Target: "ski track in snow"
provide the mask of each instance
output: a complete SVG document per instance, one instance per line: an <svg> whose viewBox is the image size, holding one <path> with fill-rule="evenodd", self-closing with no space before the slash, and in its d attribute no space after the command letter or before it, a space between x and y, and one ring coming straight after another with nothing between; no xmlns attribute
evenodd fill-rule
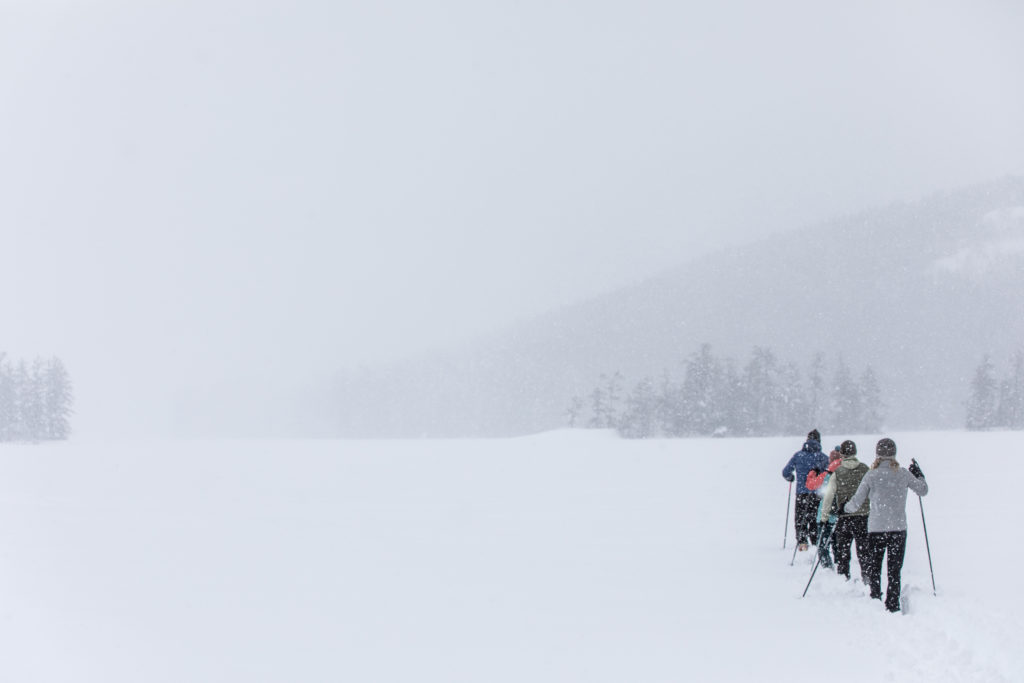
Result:
<svg viewBox="0 0 1024 683"><path fill-rule="evenodd" d="M861 584L819 568L806 598L800 597L812 569L813 552L793 554L792 509L784 548L780 547L787 486L779 474L799 439L718 439L622 441L607 433L579 431L504 440L341 442L332 441L76 443L0 449L0 681L16 683L210 681L488 681L784 681L821 674L831 681L1024 681L1024 598L1016 587L1020 551L1006 540L1017 505L984 466L962 464L977 453L1001 453L1000 478L1019 479L1024 434L894 433L901 461L919 459L932 489L924 500L939 596L933 596L917 498L908 496L908 547L902 580L912 605L906 614L889 615ZM854 436L867 463L877 436Z"/></svg>
<svg viewBox="0 0 1024 683"><path fill-rule="evenodd" d="M858 581L848 583L833 573L819 571L814 580L824 583L807 596L825 603L831 613L850 615L862 621L865 627L871 629L870 643L858 635L857 639L886 681L989 681L994 683L1020 680L1018 657L1013 664L1003 655L1017 649L1020 635L1024 633L1019 622L1008 615L999 615L975 605L943 595L934 596L927 575L905 583L903 593L910 596L911 604L908 613L899 615L880 614L880 602L870 600L867 587ZM889 667L896 662L901 664L897 667Z"/></svg>

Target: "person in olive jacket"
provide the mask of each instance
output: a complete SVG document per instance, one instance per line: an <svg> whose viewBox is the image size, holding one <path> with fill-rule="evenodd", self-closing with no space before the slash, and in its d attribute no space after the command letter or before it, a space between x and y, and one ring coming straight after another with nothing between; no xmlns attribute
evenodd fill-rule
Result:
<svg viewBox="0 0 1024 683"><path fill-rule="evenodd" d="M854 496L845 504L845 512L855 513L867 501L871 502L868 517L869 556L868 576L872 598L881 599L881 567L883 558L887 553L887 570L888 580L884 606L891 612L900 611L901 574L905 553L907 533L906 502L908 490L912 490L920 496L928 494L928 486L919 467L914 462L909 470L902 468L895 459L896 445L892 439L884 438L877 442L876 451L877 457L870 470L863 478Z"/></svg>
<svg viewBox="0 0 1024 683"><path fill-rule="evenodd" d="M837 521L834 533L834 547L836 571L848 579L851 577L851 549L855 542L858 562L860 566L861 579L865 584L869 583L868 567L870 554L869 549L868 524L869 504L867 500L855 511L849 514L845 510L845 504L854 496L869 468L857 458L857 448L854 441L846 440L840 446L841 464L829 481L837 512Z"/></svg>

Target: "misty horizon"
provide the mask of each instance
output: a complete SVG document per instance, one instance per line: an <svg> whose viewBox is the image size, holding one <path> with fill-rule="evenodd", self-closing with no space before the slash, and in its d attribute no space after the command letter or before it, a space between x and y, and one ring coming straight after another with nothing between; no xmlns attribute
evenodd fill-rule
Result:
<svg viewBox="0 0 1024 683"><path fill-rule="evenodd" d="M493 6L401 4L390 9L357 5L189 2L157 7L52 0L44 3L9 1L0 8L0 82L5 92L0 224L8 258L0 277L5 292L0 349L18 357L59 355L76 383L76 434L267 432L266 416L287 400L328 411L322 380L363 367L376 368L463 346L718 253L868 210L1024 174L1024 101L1019 86L1024 8L993 1L938 8L923 4L825 8L799 3L705 7L654 2L634 6L516 3ZM222 413L234 401L259 407Z"/></svg>

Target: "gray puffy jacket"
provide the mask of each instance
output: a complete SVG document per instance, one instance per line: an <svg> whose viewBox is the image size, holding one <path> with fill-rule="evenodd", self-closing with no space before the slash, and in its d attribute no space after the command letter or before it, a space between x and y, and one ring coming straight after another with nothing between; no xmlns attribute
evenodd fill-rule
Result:
<svg viewBox="0 0 1024 683"><path fill-rule="evenodd" d="M856 512L866 499L870 501L870 511L868 517L868 533L907 530L907 525L905 508L908 488L921 496L927 495L928 486L924 478L919 479L915 477L905 468L892 468L892 459L883 459L879 466L865 474L855 494L845 505L845 511L849 513Z"/></svg>

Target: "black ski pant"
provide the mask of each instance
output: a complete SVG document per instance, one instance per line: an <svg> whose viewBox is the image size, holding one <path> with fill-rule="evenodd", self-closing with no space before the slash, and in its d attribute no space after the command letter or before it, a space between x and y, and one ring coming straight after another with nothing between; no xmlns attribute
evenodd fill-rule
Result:
<svg viewBox="0 0 1024 683"><path fill-rule="evenodd" d="M836 572L850 579L851 547L855 541L857 557L861 570L861 578L865 585L869 583L868 567L870 562L868 533L867 528L867 515L840 515L834 533L833 545L835 557Z"/></svg>
<svg viewBox="0 0 1024 683"><path fill-rule="evenodd" d="M885 597L885 607L892 613L900 610L901 575L906 545L907 531L897 531L868 533L870 550L869 567L870 594L872 598L881 599L881 570L883 557L887 552L887 589Z"/></svg>
<svg viewBox="0 0 1024 683"><path fill-rule="evenodd" d="M801 494L797 493L794 519L797 543L806 543L817 544L817 513L820 500L816 494L812 493Z"/></svg>

